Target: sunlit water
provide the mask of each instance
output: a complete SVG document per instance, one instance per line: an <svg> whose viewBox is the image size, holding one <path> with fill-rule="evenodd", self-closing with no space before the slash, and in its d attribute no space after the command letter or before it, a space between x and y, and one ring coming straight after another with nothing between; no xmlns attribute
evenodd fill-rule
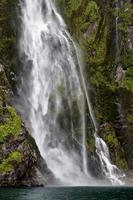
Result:
<svg viewBox="0 0 133 200"><path fill-rule="evenodd" d="M133 188L122 188L116 187L112 188L108 188L100 187L102 188L90 187L78 187L72 188L74 187L69 187L67 188L43 188L23 189L0 189L0 200L80 200L78 199L83 200L132 200L133 198Z"/></svg>

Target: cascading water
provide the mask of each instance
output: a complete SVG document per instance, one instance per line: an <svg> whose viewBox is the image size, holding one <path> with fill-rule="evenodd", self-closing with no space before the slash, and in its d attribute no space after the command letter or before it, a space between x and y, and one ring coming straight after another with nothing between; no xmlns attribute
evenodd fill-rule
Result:
<svg viewBox="0 0 133 200"><path fill-rule="evenodd" d="M18 92L19 95L23 104L24 115L27 115L27 120L29 125L30 131L35 139L42 156L43 156L46 161L49 168L60 183L66 185L90 185L94 183L94 180L88 170L86 142L85 105L86 100L90 112L90 116L94 127L94 135L96 143L96 152L99 157L104 175L114 184L122 184L121 180L121 174L117 167L111 164L108 149L106 143L97 135L97 125L93 113L83 74L83 67L79 51L68 32L65 24L51 0L21 0L20 2L22 15L22 32L20 42L20 54L23 61L23 69L26 73L21 78L21 87Z"/></svg>
<svg viewBox="0 0 133 200"><path fill-rule="evenodd" d="M89 108L90 116L94 126L94 136L95 140L96 152L100 160L102 168L102 172L106 178L110 180L113 185L123 185L124 183L124 182L120 180L123 179L125 176L125 174L121 172L122 171L118 169L117 166L111 164L110 156L108 147L107 146L105 142L98 136L98 132L97 123L95 118L93 112L90 100L87 90L86 83L85 85L85 80L83 74L82 68L82 64L81 62L82 58L81 58L77 48L78 61L79 63L81 76L83 84L85 94L87 102L88 108Z"/></svg>

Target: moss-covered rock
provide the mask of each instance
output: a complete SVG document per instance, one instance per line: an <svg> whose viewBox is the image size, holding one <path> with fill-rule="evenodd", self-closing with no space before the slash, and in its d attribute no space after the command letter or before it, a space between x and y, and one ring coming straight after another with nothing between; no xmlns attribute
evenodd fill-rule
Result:
<svg viewBox="0 0 133 200"><path fill-rule="evenodd" d="M19 115L18 115L16 111L13 107L8 105L8 100L9 92L11 89L7 80L6 74L4 68L1 64L0 67L0 186L6 187L9 186L38 186L47 184L49 182L49 178L53 181L53 174L49 171L45 162L41 156L39 151L34 140L33 139L26 130Z"/></svg>
<svg viewBox="0 0 133 200"><path fill-rule="evenodd" d="M116 135L115 131L112 126L108 123L104 123L106 124L101 125L99 135L100 133L100 135L104 140L107 144L109 148L110 152L111 159L115 165L119 167L121 169L126 171L128 169L127 162L125 158L124 151Z"/></svg>
<svg viewBox="0 0 133 200"><path fill-rule="evenodd" d="M0 174L11 172L14 168L15 166L13 165L17 165L21 164L22 160L23 154L16 150L16 151L11 152L8 156L8 157L2 160L0 166Z"/></svg>
<svg viewBox="0 0 133 200"><path fill-rule="evenodd" d="M5 113L6 117L5 122L0 123L0 186L6 187L9 186L40 186L45 185L52 180L54 182L54 178L52 174L48 168L44 160L41 156L39 151L34 140L29 134L26 130L21 121L19 116L18 115L12 107L8 107L7 110L10 113L6 114Z"/></svg>
<svg viewBox="0 0 133 200"><path fill-rule="evenodd" d="M1 113L0 116L2 121L2 118L6 117L6 118L4 122L4 119L3 119L3 123L0 124L0 143L2 143L6 141L7 139L8 141L8 137L12 136L11 135L15 138L17 137L20 132L21 128L21 120L19 116L17 114L13 107L9 106L5 109L7 110L4 110L4 114ZM5 116L9 116L7 117Z"/></svg>
<svg viewBox="0 0 133 200"><path fill-rule="evenodd" d="M9 84L7 80L4 68L4 67L0 62L0 107L2 108L6 106L6 103L9 90L10 86L9 88Z"/></svg>

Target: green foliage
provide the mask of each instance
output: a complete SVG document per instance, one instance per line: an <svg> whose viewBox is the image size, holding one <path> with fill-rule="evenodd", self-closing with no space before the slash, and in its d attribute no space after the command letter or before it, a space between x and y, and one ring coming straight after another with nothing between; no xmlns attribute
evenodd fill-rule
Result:
<svg viewBox="0 0 133 200"><path fill-rule="evenodd" d="M133 92L133 78L131 77L126 76L124 80L124 87L128 90L132 92Z"/></svg>
<svg viewBox="0 0 133 200"><path fill-rule="evenodd" d="M2 161L0 165L0 173L7 172L9 172L13 170L15 166L22 162L22 158L23 158L22 154L18 151L15 151L11 153L8 155L8 157L3 160Z"/></svg>
<svg viewBox="0 0 133 200"><path fill-rule="evenodd" d="M89 1L85 11L84 14L89 21L90 22L94 22L98 20L99 14L99 8L96 2L94 1Z"/></svg>
<svg viewBox="0 0 133 200"><path fill-rule="evenodd" d="M71 16L73 11L75 11L79 8L80 2L80 0L55 0L56 4L63 10L61 10L62 14L64 14L66 19L70 19Z"/></svg>
<svg viewBox="0 0 133 200"><path fill-rule="evenodd" d="M115 164L122 170L128 171L126 170L128 169L127 162L125 160L123 155L121 155L117 154L116 157Z"/></svg>
<svg viewBox="0 0 133 200"><path fill-rule="evenodd" d="M132 6L130 2L124 2L124 3L121 8L114 8L112 11L112 15L113 13L114 17L119 17L119 31L124 32L122 33L126 33L128 26L131 25L132 21L133 23L132 16L133 12L132 11Z"/></svg>
<svg viewBox="0 0 133 200"><path fill-rule="evenodd" d="M99 14L99 19L98 19L96 20L96 24L94 25L92 34L89 34L88 37L86 37L83 45L85 46L86 56L86 66L87 74L89 74L91 84L96 88L103 87L107 87L112 88L113 82L111 79L111 75L112 67L109 62L108 64L107 62L107 58L108 44L109 28L108 24L109 22L109 18L106 12L105 13L105 18L101 19L101 21L99 20L100 18L100 13ZM101 11L98 9L99 12Z"/></svg>
<svg viewBox="0 0 133 200"><path fill-rule="evenodd" d="M22 160L22 155L19 151L15 151L13 152L9 155L8 160L10 162L14 162L15 160L16 163L20 163Z"/></svg>
<svg viewBox="0 0 133 200"><path fill-rule="evenodd" d="M19 117L14 109L15 108L9 107L8 106L7 110L9 114L9 117L4 124L0 124L0 142L2 142L6 141L7 137L10 135L14 136L14 137L18 135L21 129L21 121L20 117Z"/></svg>
<svg viewBox="0 0 133 200"><path fill-rule="evenodd" d="M123 7L122 7L120 11L119 9L119 15L120 21L119 26L119 30L125 33L126 32L129 25L131 25L132 21L133 23L132 16L133 12L132 11L132 7L130 2L126 2L127 3L124 3Z"/></svg>
<svg viewBox="0 0 133 200"><path fill-rule="evenodd" d="M10 172L13 168L13 166L14 165L10 164L6 159L4 160L3 161L0 165L0 173L6 172Z"/></svg>
<svg viewBox="0 0 133 200"><path fill-rule="evenodd" d="M92 77L90 77L90 80L92 84L96 87L101 87L99 86L106 85L107 84L107 80L105 76L104 77L104 72L103 74L101 69L103 69L102 68L101 66L101 68L100 70L97 70L98 68L96 70L96 71Z"/></svg>
<svg viewBox="0 0 133 200"><path fill-rule="evenodd" d="M95 103L94 101L95 108L94 106L96 117L100 123L112 122L113 123L115 121L117 113L115 102L116 102L116 93L117 93L114 88L114 91L113 88L105 87L104 85L102 86L96 90L95 91Z"/></svg>
<svg viewBox="0 0 133 200"><path fill-rule="evenodd" d="M13 56L13 52L9 51L9 49L10 51L15 43L15 38L13 37L7 38L9 37L2 37L4 38L0 40L0 55L4 61L8 62L8 64L10 64L10 60L9 59L8 61L9 57Z"/></svg>
<svg viewBox="0 0 133 200"><path fill-rule="evenodd" d="M77 10L80 4L80 0L71 0L67 2L67 7L70 11L71 12ZM70 12L69 14L71 14Z"/></svg>
<svg viewBox="0 0 133 200"><path fill-rule="evenodd" d="M100 65L104 63L106 54L107 42L107 26L104 30L103 37L100 41L96 42L94 37L92 35L92 37L87 39L86 47L87 47L88 52L89 56L87 62L88 60L88 63L95 65Z"/></svg>
<svg viewBox="0 0 133 200"><path fill-rule="evenodd" d="M110 124L106 123L102 128L101 127L100 134L104 140L107 144L109 148L111 156L111 158L115 165L116 164L120 169L124 170L127 170L128 166L127 168L127 161L126 163L124 152L121 146L120 145L119 141L116 135L114 130Z"/></svg>
<svg viewBox="0 0 133 200"><path fill-rule="evenodd" d="M15 32L14 28L11 28L16 24L13 24L13 20L15 20L16 9L15 9L17 4L17 0L1 0L0 3L0 60L6 65L12 66L11 65L13 62L14 64L14 46L16 42Z"/></svg>
<svg viewBox="0 0 133 200"><path fill-rule="evenodd" d="M128 50L125 46L125 49L123 51L122 58L121 56L122 62L122 63L125 69L126 68L130 73L132 69L132 74L133 72L133 50L129 49Z"/></svg>
<svg viewBox="0 0 133 200"><path fill-rule="evenodd" d="M86 32L89 27L89 25L97 20L98 20L99 13L99 9L97 4L95 1L81 0L56 0L55 2L58 4L61 10L61 12L64 17L66 21L69 26L71 33L79 39L79 35L80 36L84 33Z"/></svg>
<svg viewBox="0 0 133 200"><path fill-rule="evenodd" d="M115 136L111 134L107 134L109 135L105 135L104 140L113 147L114 145L118 145L118 141L116 137L117 136Z"/></svg>
<svg viewBox="0 0 133 200"><path fill-rule="evenodd" d="M91 136L90 138L87 138L87 148L90 153L94 153L95 149L95 141L94 137Z"/></svg>
<svg viewBox="0 0 133 200"><path fill-rule="evenodd" d="M127 121L131 124L133 124L133 114L128 114L127 117Z"/></svg>

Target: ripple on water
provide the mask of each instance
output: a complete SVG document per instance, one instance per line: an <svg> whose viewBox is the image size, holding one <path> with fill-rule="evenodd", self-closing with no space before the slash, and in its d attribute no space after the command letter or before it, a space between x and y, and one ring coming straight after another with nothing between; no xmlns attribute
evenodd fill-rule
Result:
<svg viewBox="0 0 133 200"><path fill-rule="evenodd" d="M131 187L112 187L65 187L61 187L55 188L50 187L48 188L33 188L29 189L23 188L14 188L16 189L11 188L3 189L1 187L0 192L0 200L133 200L133 188Z"/></svg>

